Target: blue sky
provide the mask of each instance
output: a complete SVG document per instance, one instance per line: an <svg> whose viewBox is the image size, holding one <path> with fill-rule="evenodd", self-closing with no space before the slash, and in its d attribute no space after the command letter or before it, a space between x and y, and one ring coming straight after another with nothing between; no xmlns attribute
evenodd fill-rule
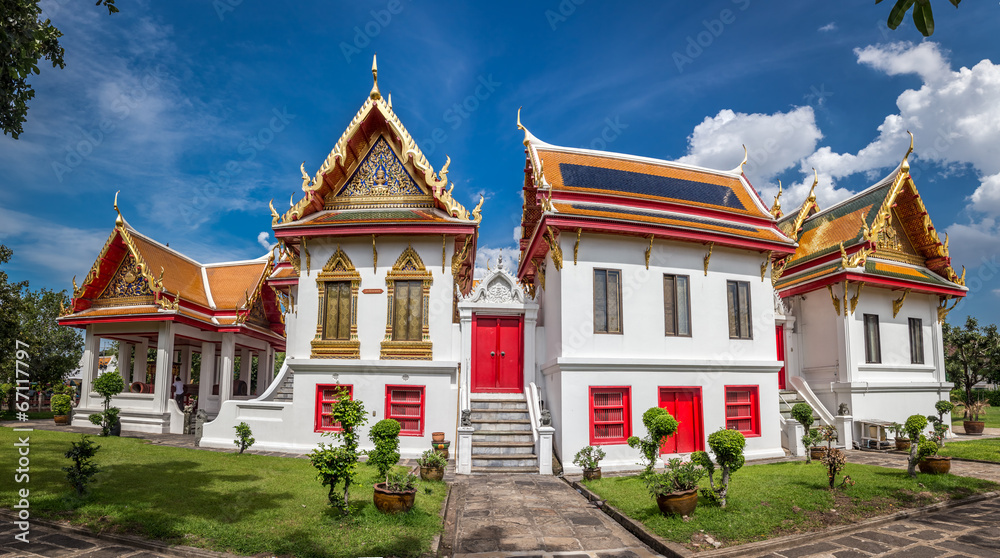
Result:
<svg viewBox="0 0 1000 558"><path fill-rule="evenodd" d="M120 14L70 0L45 0L45 13L64 34L66 69L45 68L31 80L36 91L21 140L0 139L0 241L16 250L8 273L37 287L69 288L72 275L84 276L114 225L112 200L119 189L121 209L133 227L203 262L256 257L264 253L270 224L268 199L282 210L293 192L300 197L300 163L313 175L369 92L371 55L378 52L380 89L437 169L449 154L456 197L471 207L482 192L487 198L480 241L482 261L513 245L519 218L524 159L515 113L523 105L522 121L543 141L732 168L742 160L742 142L751 150L747 176L769 203L780 179L786 187L785 209L802 202L815 165L820 170L819 204L824 208L872 183L896 166L906 149L908 128L917 135L913 173L938 229L949 232L954 263L969 267L971 296L952 313L952 323L968 312L993 322L1000 307L1000 68L999 5L967 2L958 10L942 0L933 1L938 28L931 40L922 38L909 20L895 32L883 26L891 3L719 1L695 3L625 3L584 0L451 4L403 0L343 3L301 1L284 5L244 0L153 2L120 0Z"/></svg>

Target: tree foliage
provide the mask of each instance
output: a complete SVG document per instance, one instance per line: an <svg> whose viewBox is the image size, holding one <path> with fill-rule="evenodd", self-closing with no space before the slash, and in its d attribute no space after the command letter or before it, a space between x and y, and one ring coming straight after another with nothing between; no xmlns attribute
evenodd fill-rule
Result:
<svg viewBox="0 0 1000 558"><path fill-rule="evenodd" d="M887 21L887 26L894 31L902 22L907 12L912 8L913 10L912 18L917 29L925 38L930 36L934 33L935 26L931 4L930 0L897 0L890 12ZM951 4L957 8L962 0L949 0ZM876 5L880 3L884 0L875 0Z"/></svg>
<svg viewBox="0 0 1000 558"><path fill-rule="evenodd" d="M53 67L65 68L64 50L58 41L62 34L48 19L42 20L40 0L0 0L0 12L4 21L0 28L0 107L0 121L4 134L9 134L16 140L23 131L22 125L26 120L28 103L36 93L27 81L30 75L40 73L38 62L43 59L50 61ZM119 11L114 0L97 0L96 5L105 5L111 14Z"/></svg>
<svg viewBox="0 0 1000 558"><path fill-rule="evenodd" d="M716 489L714 478L715 465L706 452L693 452L692 461L701 466L707 471L710 485L709 489L703 490L701 494L710 501L719 503L720 507L725 508L730 476L742 467L746 461L743 452L746 442L744 435L738 431L721 429L708 436L708 445L714 454L721 472L719 485Z"/></svg>
<svg viewBox="0 0 1000 558"><path fill-rule="evenodd" d="M647 473L652 471L659 454L660 449L666 437L673 435L679 427L678 421L665 409L658 407L652 407L643 413L642 421L647 430L647 435L643 438L632 436L628 438L627 442L630 447L640 450Z"/></svg>
<svg viewBox="0 0 1000 558"><path fill-rule="evenodd" d="M19 320L21 310L23 292L27 287L27 281L13 283L9 282L7 273L0 266L0 355L5 355L5 358L0 358L0 384L13 388L15 372L16 359L8 357L15 354L20 327ZM0 245L0 265L8 263L12 255L12 251L4 245ZM5 395L9 409L13 411L14 399L13 389L7 389Z"/></svg>
<svg viewBox="0 0 1000 558"><path fill-rule="evenodd" d="M43 288L37 291L27 290L22 298L20 318L20 339L32 346L27 363L32 381L44 386L51 386L61 384L66 376L78 367L83 351L83 339L77 329L59 325L56 321L63 305L70 305L70 298L65 291L57 292Z"/></svg>
<svg viewBox="0 0 1000 558"><path fill-rule="evenodd" d="M401 429L399 422L393 419L383 419L376 423L369 432L369 439L374 443L374 449L368 452L368 463L376 467L380 478L386 478L391 469L397 464L400 458L399 447L399 433Z"/></svg>
<svg viewBox="0 0 1000 558"><path fill-rule="evenodd" d="M93 477L98 471L98 467L91 462L100 446L95 446L88 436L81 434L81 440L77 442L71 442L71 448L65 453L65 457L74 461L71 466L62 468L67 472L67 480L80 496L85 494L87 485L92 481Z"/></svg>
<svg viewBox="0 0 1000 558"><path fill-rule="evenodd" d="M342 388L336 395L337 400L332 409L332 419L340 423L341 430L323 434L341 443L341 446L321 444L308 455L312 464L318 471L318 477L324 486L329 486L328 499L332 505L342 510L345 515L348 511L349 489L357 469L359 458L357 429L368 421L363 402L351 400L349 392ZM343 498L333 495L339 483L343 483Z"/></svg>
<svg viewBox="0 0 1000 558"><path fill-rule="evenodd" d="M236 430L236 436L234 443L239 449L239 454L245 453L243 452L255 443L250 426L246 422L242 422L233 428Z"/></svg>
<svg viewBox="0 0 1000 558"><path fill-rule="evenodd" d="M111 430L118 421L118 417L120 409L110 406L111 398L116 395L120 394L125 388L124 382L120 375L117 371L109 371L102 374L95 379L93 385L93 390L104 398L103 404L104 408L104 412L90 415L89 419L93 424L101 426L101 436L108 436Z"/></svg>
<svg viewBox="0 0 1000 558"><path fill-rule="evenodd" d="M965 403L967 407L973 400L973 387L981 381L1000 382L1000 334L995 324L980 326L976 318L969 316L962 328L945 323L943 327L943 335L946 359L946 370L950 379L960 386L965 392Z"/></svg>
<svg viewBox="0 0 1000 558"><path fill-rule="evenodd" d="M905 423L904 427L910 440L912 441L908 461L908 473L912 478L916 478L916 465L919 460L918 451L919 442L922 438L921 433L927 425L927 417L915 414L910 416Z"/></svg>

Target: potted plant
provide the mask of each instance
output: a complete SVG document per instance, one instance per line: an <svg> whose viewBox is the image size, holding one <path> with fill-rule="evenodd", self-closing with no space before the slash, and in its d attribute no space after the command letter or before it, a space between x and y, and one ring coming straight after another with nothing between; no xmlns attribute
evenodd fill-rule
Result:
<svg viewBox="0 0 1000 558"><path fill-rule="evenodd" d="M54 420L56 424L65 425L70 423L71 401L71 397L66 394L60 393L52 396L50 403L51 409L54 414Z"/></svg>
<svg viewBox="0 0 1000 558"><path fill-rule="evenodd" d="M382 513L392 514L408 512L413 506L415 502L416 486L416 476L408 472L390 472L386 477L386 482L375 484L373 500L375 507Z"/></svg>
<svg viewBox="0 0 1000 558"><path fill-rule="evenodd" d="M966 408L967 416L972 420L963 420L963 426L966 434L973 435L980 435L984 432L985 422L979 420L981 416L989 406L988 402L984 400L979 400L975 401L970 401L966 403Z"/></svg>
<svg viewBox="0 0 1000 558"><path fill-rule="evenodd" d="M945 474L950 471L951 457L946 457L937 455L939 448L938 444L934 441L921 436L918 446L917 452L918 460L917 465L921 473L936 474Z"/></svg>
<svg viewBox="0 0 1000 558"><path fill-rule="evenodd" d="M705 470L694 462L684 461L678 458L673 458L666 462L664 474L646 473L644 478L647 488L652 496L656 499L658 507L663 515L670 515L689 516L696 508L698 497L697 489L699 480L704 476Z"/></svg>
<svg viewBox="0 0 1000 558"><path fill-rule="evenodd" d="M906 431L903 425L894 421L892 424L886 427L888 431L894 434L894 441L896 450L903 451L907 451L910 449L911 441L906 435Z"/></svg>
<svg viewBox="0 0 1000 558"><path fill-rule="evenodd" d="M120 409L110 406L111 398L119 394L125 389L125 385L119 373L109 371L100 375L93 383L93 390L103 397L104 412L90 415L89 419L92 423L101 427L101 436L120 436L121 426L119 419Z"/></svg>
<svg viewBox="0 0 1000 558"><path fill-rule="evenodd" d="M588 445L577 452L573 460L574 464L582 468L584 480L597 480L601 478L601 470L598 463L606 456L605 451L599 446L592 446Z"/></svg>
<svg viewBox="0 0 1000 558"><path fill-rule="evenodd" d="M416 460L420 468L420 476L421 480L440 481L443 479L444 474L447 464L447 460L440 455L435 450L431 449L423 452L422 456Z"/></svg>
<svg viewBox="0 0 1000 558"><path fill-rule="evenodd" d="M818 429L811 429L806 431L802 438L803 444L808 449L807 459L807 463L809 463L814 459L822 459L826 452L826 448L825 448L816 444L822 439L822 437Z"/></svg>

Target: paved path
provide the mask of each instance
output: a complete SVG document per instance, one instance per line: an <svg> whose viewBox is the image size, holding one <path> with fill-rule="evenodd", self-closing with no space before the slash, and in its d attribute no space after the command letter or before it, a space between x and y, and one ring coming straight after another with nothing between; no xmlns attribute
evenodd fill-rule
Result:
<svg viewBox="0 0 1000 558"><path fill-rule="evenodd" d="M463 476L455 478L446 521L446 529L441 556L551 556L617 558L646 558L656 556L636 538L560 479L553 477L530 475L495 475L485 476Z"/></svg>

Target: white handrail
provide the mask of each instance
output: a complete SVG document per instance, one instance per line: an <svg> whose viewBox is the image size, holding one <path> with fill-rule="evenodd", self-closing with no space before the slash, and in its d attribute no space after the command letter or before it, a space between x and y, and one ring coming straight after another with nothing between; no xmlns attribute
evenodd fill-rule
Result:
<svg viewBox="0 0 1000 558"><path fill-rule="evenodd" d="M534 382L530 382L525 388L525 392L527 404L532 430L533 440L537 443L539 434L538 430L540 415L540 410L538 392L537 386Z"/></svg>
<svg viewBox="0 0 1000 558"><path fill-rule="evenodd" d="M787 380L796 390L799 394L815 411L823 423L829 426L835 426L835 421L834 417L819 400L805 380L798 376L793 376Z"/></svg>

